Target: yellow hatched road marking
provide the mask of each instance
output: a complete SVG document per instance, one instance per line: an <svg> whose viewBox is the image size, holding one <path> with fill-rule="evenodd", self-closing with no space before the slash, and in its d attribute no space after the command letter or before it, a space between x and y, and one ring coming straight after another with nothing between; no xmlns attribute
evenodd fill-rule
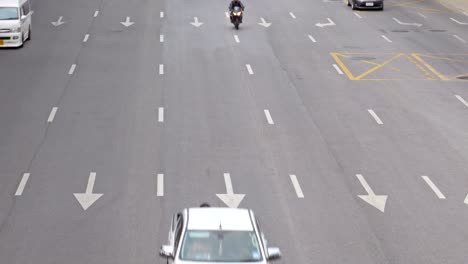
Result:
<svg viewBox="0 0 468 264"><path fill-rule="evenodd" d="M423 54L412 53L411 56L415 58L417 60L427 68L440 79L445 81L449 80L451 80L440 73L436 70L419 56Z"/></svg>

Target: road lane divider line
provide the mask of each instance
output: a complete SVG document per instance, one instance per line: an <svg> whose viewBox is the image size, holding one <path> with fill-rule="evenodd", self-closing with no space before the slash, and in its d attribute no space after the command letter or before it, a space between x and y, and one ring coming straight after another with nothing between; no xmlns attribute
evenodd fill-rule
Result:
<svg viewBox="0 0 468 264"><path fill-rule="evenodd" d="M333 66L338 73L338 74L342 75L343 73L343 71L337 66L339 65L333 64Z"/></svg>
<svg viewBox="0 0 468 264"><path fill-rule="evenodd" d="M274 125L274 122L271 115L269 110L267 109L265 109L264 112L265 115L267 120L268 124L273 125Z"/></svg>
<svg viewBox="0 0 468 264"><path fill-rule="evenodd" d="M160 14L160 18L164 18L164 12L161 11Z"/></svg>
<svg viewBox="0 0 468 264"><path fill-rule="evenodd" d="M382 125L383 125L383 122L382 121L374 111L375 110L369 109L368 110L369 114L374 118L377 123L377 124Z"/></svg>
<svg viewBox="0 0 468 264"><path fill-rule="evenodd" d="M160 197L164 196L164 174L157 174L157 196Z"/></svg>
<svg viewBox="0 0 468 264"><path fill-rule="evenodd" d="M424 18L428 18L426 16L421 13L418 13L418 15Z"/></svg>
<svg viewBox="0 0 468 264"><path fill-rule="evenodd" d="M71 75L73 74L76 68L76 64L72 64L72 65L69 70L68 74Z"/></svg>
<svg viewBox="0 0 468 264"><path fill-rule="evenodd" d="M308 34L308 37L312 42L316 43L317 42L315 38L313 36L309 35Z"/></svg>
<svg viewBox="0 0 468 264"><path fill-rule="evenodd" d="M84 44L85 43L87 42L89 38L89 34L86 34L83 40Z"/></svg>
<svg viewBox="0 0 468 264"><path fill-rule="evenodd" d="M294 19L296 19L296 16L293 14L295 13L289 12L290 16Z"/></svg>
<svg viewBox="0 0 468 264"><path fill-rule="evenodd" d="M433 191L437 196L440 199L446 199L446 198L443 194L438 188L431 180L428 176L421 176L423 179Z"/></svg>
<svg viewBox="0 0 468 264"><path fill-rule="evenodd" d="M240 39L239 39L238 35L234 35L235 42L240 43Z"/></svg>
<svg viewBox="0 0 468 264"><path fill-rule="evenodd" d="M165 65L161 64L159 66L159 75L163 75L164 73L164 66Z"/></svg>
<svg viewBox="0 0 468 264"><path fill-rule="evenodd" d="M459 36L457 35L453 35L453 37L457 39L463 43L467 43L466 40L465 40Z"/></svg>
<svg viewBox="0 0 468 264"><path fill-rule="evenodd" d="M361 19L362 19L362 15L361 17L357 12L354 12L354 15Z"/></svg>
<svg viewBox="0 0 468 264"><path fill-rule="evenodd" d="M93 17L97 17L99 14L99 10L96 10L93 16Z"/></svg>
<svg viewBox="0 0 468 264"><path fill-rule="evenodd" d="M467 107L468 107L468 102L464 100L461 96L457 95L454 96L463 104Z"/></svg>
<svg viewBox="0 0 468 264"><path fill-rule="evenodd" d="M383 35L382 34L382 38L384 38L387 42L392 43L392 42L387 36Z"/></svg>
<svg viewBox="0 0 468 264"><path fill-rule="evenodd" d="M228 12L225 12L225 14L226 18L230 18L230 16Z"/></svg>
<svg viewBox="0 0 468 264"><path fill-rule="evenodd" d="M298 198L304 198L304 195L299 183L297 179L296 175L291 174L290 177L292 183L295 190L296 194Z"/></svg>
<svg viewBox="0 0 468 264"><path fill-rule="evenodd" d="M24 173L22 178L20 182L16 191L15 196L21 196L23 192L27 182L30 176L30 173Z"/></svg>
<svg viewBox="0 0 468 264"><path fill-rule="evenodd" d="M162 33L160 36L160 41L161 43L164 42L164 36Z"/></svg>
<svg viewBox="0 0 468 264"><path fill-rule="evenodd" d="M163 123L164 121L164 109L163 107L159 107L158 110L158 122Z"/></svg>
<svg viewBox="0 0 468 264"><path fill-rule="evenodd" d="M250 75L253 75L254 73L250 64L246 64L246 66L247 70Z"/></svg>
<svg viewBox="0 0 468 264"><path fill-rule="evenodd" d="M58 109L58 107L53 107L50 113L47 121L48 123L52 123L54 119Z"/></svg>

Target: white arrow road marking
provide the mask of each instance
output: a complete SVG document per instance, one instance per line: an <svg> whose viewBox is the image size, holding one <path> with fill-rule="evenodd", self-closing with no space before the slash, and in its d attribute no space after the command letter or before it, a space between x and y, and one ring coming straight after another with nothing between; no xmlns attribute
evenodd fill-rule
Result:
<svg viewBox="0 0 468 264"><path fill-rule="evenodd" d="M290 175L290 178L296 193L299 199L300 198L304 198L304 196L302 190L298 181L296 175Z"/></svg>
<svg viewBox="0 0 468 264"><path fill-rule="evenodd" d="M453 35L453 37L457 39L463 43L466 43L466 40L463 39L457 35Z"/></svg>
<svg viewBox="0 0 468 264"><path fill-rule="evenodd" d="M164 109L163 107L159 107L158 112L158 122L163 123L164 121Z"/></svg>
<svg viewBox="0 0 468 264"><path fill-rule="evenodd" d="M83 40L84 44L85 43L87 42L89 38L89 34L86 34Z"/></svg>
<svg viewBox="0 0 468 264"><path fill-rule="evenodd" d="M451 18L449 19L456 23L462 25L468 25L468 23L464 22L461 22L453 18Z"/></svg>
<svg viewBox="0 0 468 264"><path fill-rule="evenodd" d="M375 195L375 194L369 185L361 174L356 174L356 176L368 194L366 195L358 195L358 197L376 208L382 212L384 212L386 203L386 201L388 197L387 195Z"/></svg>
<svg viewBox="0 0 468 264"><path fill-rule="evenodd" d="M73 74L76 68L76 64L72 64L69 70L68 74L71 75Z"/></svg>
<svg viewBox="0 0 468 264"><path fill-rule="evenodd" d="M342 75L343 74L342 70L337 66L339 65L333 64L333 66L338 73L338 74Z"/></svg>
<svg viewBox="0 0 468 264"><path fill-rule="evenodd" d="M132 25L135 23L130 21L130 17L126 17L126 20L124 22L120 22L123 26L128 27L132 26Z"/></svg>
<svg viewBox="0 0 468 264"><path fill-rule="evenodd" d="M51 22L52 25L56 27L57 27L65 23L66 22L61 21L63 20L63 16L60 16L57 21L55 21Z"/></svg>
<svg viewBox="0 0 468 264"><path fill-rule="evenodd" d="M421 13L418 13L418 15L424 18L428 18L426 16Z"/></svg>
<svg viewBox="0 0 468 264"><path fill-rule="evenodd" d="M431 180L428 176L421 176L423 179L429 186L437 196L440 199L446 199L446 198L438 188Z"/></svg>
<svg viewBox="0 0 468 264"><path fill-rule="evenodd" d="M164 196L164 175L162 174L158 174L157 177L157 196L160 197Z"/></svg>
<svg viewBox="0 0 468 264"><path fill-rule="evenodd" d="M164 73L164 66L165 65L161 64L159 66L159 75L163 75Z"/></svg>
<svg viewBox="0 0 468 264"><path fill-rule="evenodd" d="M295 13L289 12L290 16L294 19L296 19L296 16L293 14Z"/></svg>
<svg viewBox="0 0 468 264"><path fill-rule="evenodd" d="M164 18L164 12L161 11L160 14L160 18Z"/></svg>
<svg viewBox="0 0 468 264"><path fill-rule="evenodd" d="M260 18L261 22L259 23L258 24L265 27L265 28L269 28L267 27L271 26L272 23L267 23L265 19L262 17Z"/></svg>
<svg viewBox="0 0 468 264"><path fill-rule="evenodd" d="M30 173L24 173L22 178L20 182L16 191L15 196L21 196L24 190L26 184L30 176Z"/></svg>
<svg viewBox="0 0 468 264"><path fill-rule="evenodd" d="M228 173L224 173L224 177L226 189L226 194L216 194L218 198L222 200L228 207L233 208L237 208L245 196L245 194L235 194L233 190L230 174Z"/></svg>
<svg viewBox="0 0 468 264"><path fill-rule="evenodd" d="M99 13L99 11L97 9L94 14L94 17L97 17Z"/></svg>
<svg viewBox="0 0 468 264"><path fill-rule="evenodd" d="M321 28L328 26L335 26L336 24L329 18L327 18L328 22L329 23L318 23L314 24L318 27L322 27Z"/></svg>
<svg viewBox="0 0 468 264"><path fill-rule="evenodd" d="M47 121L48 123L52 123L55 117L56 113L58 109L57 107L53 107L51 111Z"/></svg>
<svg viewBox="0 0 468 264"><path fill-rule="evenodd" d="M383 122L382 121L374 111L375 110L369 109L368 110L369 114L374 118L377 123L377 124L382 125L383 125Z"/></svg>
<svg viewBox="0 0 468 264"><path fill-rule="evenodd" d="M355 14L358 18L362 19L362 15L361 17L357 12L354 12L354 16Z"/></svg>
<svg viewBox="0 0 468 264"><path fill-rule="evenodd" d="M457 95L454 96L463 104L467 107L468 107L468 102L465 101L461 96Z"/></svg>
<svg viewBox="0 0 468 264"><path fill-rule="evenodd" d="M249 74L251 75L255 74L254 73L250 64L246 64L246 68L247 68Z"/></svg>
<svg viewBox="0 0 468 264"><path fill-rule="evenodd" d="M273 125L274 125L274 122L271 115L269 110L267 109L265 109L264 112L265 116L267 120L268 124Z"/></svg>
<svg viewBox="0 0 468 264"><path fill-rule="evenodd" d="M408 23L402 22L396 18L393 17L393 20L399 24L404 25L412 26L421 27L422 25L423 24L415 23Z"/></svg>
<svg viewBox="0 0 468 264"><path fill-rule="evenodd" d="M89 176L88 182L85 193L74 193L75 198L76 198L84 210L86 210L104 194L93 193L93 190L96 177L96 173L95 172L91 172Z"/></svg>
<svg viewBox="0 0 468 264"><path fill-rule="evenodd" d="M160 36L160 41L161 43L164 42L164 36L162 33Z"/></svg>
<svg viewBox="0 0 468 264"><path fill-rule="evenodd" d="M236 43L240 43L240 39L239 39L238 35L234 35L234 38Z"/></svg>
<svg viewBox="0 0 468 264"><path fill-rule="evenodd" d="M190 24L198 28L199 27L204 24L202 23L204 22L199 22L197 17L194 17L194 22L191 22Z"/></svg>
<svg viewBox="0 0 468 264"><path fill-rule="evenodd" d="M316 43L317 42L314 37L313 37L310 35L308 35L308 37L312 42Z"/></svg>
<svg viewBox="0 0 468 264"><path fill-rule="evenodd" d="M382 38L384 38L387 42L392 43L392 42L387 36L383 35L382 34Z"/></svg>

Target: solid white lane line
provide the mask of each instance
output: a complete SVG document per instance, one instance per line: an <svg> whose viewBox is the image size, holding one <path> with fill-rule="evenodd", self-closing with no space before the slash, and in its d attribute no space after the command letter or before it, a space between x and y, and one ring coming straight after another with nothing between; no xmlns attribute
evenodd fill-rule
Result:
<svg viewBox="0 0 468 264"><path fill-rule="evenodd" d="M453 35L453 37L464 43L466 43L466 40L465 40L457 35Z"/></svg>
<svg viewBox="0 0 468 264"><path fill-rule="evenodd" d="M164 12L161 11L160 14L160 18L164 18Z"/></svg>
<svg viewBox="0 0 468 264"><path fill-rule="evenodd" d="M17 190L16 191L15 196L21 196L24 190L26 184L29 178L30 174L31 173L24 173L19 185L18 186Z"/></svg>
<svg viewBox="0 0 468 264"><path fill-rule="evenodd" d="M99 13L99 10L96 10L94 14L94 17L97 17Z"/></svg>
<svg viewBox="0 0 468 264"><path fill-rule="evenodd" d="M159 74L162 75L164 74L164 66L165 65L161 64L159 66Z"/></svg>
<svg viewBox="0 0 468 264"><path fill-rule="evenodd" d="M342 70L337 66L339 65L333 64L333 66L338 73L338 74L342 75L343 74Z"/></svg>
<svg viewBox="0 0 468 264"><path fill-rule="evenodd" d="M454 96L463 104L467 107L468 107L468 102L464 100L461 96L457 95Z"/></svg>
<svg viewBox="0 0 468 264"><path fill-rule="evenodd" d="M289 12L290 16L294 19L296 19L296 16L293 14L295 13Z"/></svg>
<svg viewBox="0 0 468 264"><path fill-rule="evenodd" d="M160 37L160 41L161 43L164 42L164 35L161 34Z"/></svg>
<svg viewBox="0 0 468 264"><path fill-rule="evenodd" d="M418 13L418 15L424 18L428 18L426 16L421 13Z"/></svg>
<svg viewBox="0 0 468 264"><path fill-rule="evenodd" d="M250 64L246 64L246 68L247 68L249 74L251 75L255 74L254 73Z"/></svg>
<svg viewBox="0 0 468 264"><path fill-rule="evenodd" d="M57 111L58 109L57 107L53 107L48 118L47 122L49 123L53 122L54 119Z"/></svg>
<svg viewBox="0 0 468 264"><path fill-rule="evenodd" d="M387 42L392 43L392 42L387 36L383 35L382 34L382 38L384 38Z"/></svg>
<svg viewBox="0 0 468 264"><path fill-rule="evenodd" d="M265 109L264 112L265 115L267 120L268 124L273 125L274 125L274 122L270 113L269 110Z"/></svg>
<svg viewBox="0 0 468 264"><path fill-rule="evenodd" d="M298 197L299 198L304 198L304 196L302 190L298 181L296 175L290 175L290 178L292 182L293 186Z"/></svg>
<svg viewBox="0 0 468 264"><path fill-rule="evenodd" d="M440 199L446 199L446 198L441 192L438 188L431 180L428 176L421 176L423 179L429 186L437 196Z"/></svg>
<svg viewBox="0 0 468 264"><path fill-rule="evenodd" d="M164 196L164 174L158 174L157 177L157 196L160 197Z"/></svg>
<svg viewBox="0 0 468 264"><path fill-rule="evenodd" d="M362 19L362 15L361 17L357 12L354 12L354 16L355 14L358 18Z"/></svg>
<svg viewBox="0 0 468 264"><path fill-rule="evenodd" d="M70 68L68 74L71 75L74 73L76 66L76 64L73 64Z"/></svg>
<svg viewBox="0 0 468 264"><path fill-rule="evenodd" d="M373 118L374 118L377 123L377 124L381 125L384 123L381 120L374 111L375 110L369 109L368 110L368 111Z"/></svg>
<svg viewBox="0 0 468 264"><path fill-rule="evenodd" d="M461 22L453 18L451 18L449 19L456 23L462 25L468 25L468 23L464 22Z"/></svg>
<svg viewBox="0 0 468 264"><path fill-rule="evenodd" d="M164 122L164 109L163 107L159 107L158 112L158 122L160 122L160 123Z"/></svg>
<svg viewBox="0 0 468 264"><path fill-rule="evenodd" d="M235 42L240 43L240 39L239 39L238 35L234 35Z"/></svg>
<svg viewBox="0 0 468 264"><path fill-rule="evenodd" d="M314 38L310 35L308 35L309 39L313 42L315 43L318 42L314 39L316 38Z"/></svg>
<svg viewBox="0 0 468 264"><path fill-rule="evenodd" d="M83 42L87 42L89 38L89 34L86 34L83 40Z"/></svg>

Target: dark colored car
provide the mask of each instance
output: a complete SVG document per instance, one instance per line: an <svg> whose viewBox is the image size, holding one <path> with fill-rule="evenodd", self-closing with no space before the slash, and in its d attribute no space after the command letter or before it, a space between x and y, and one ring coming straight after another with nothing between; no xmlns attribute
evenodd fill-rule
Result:
<svg viewBox="0 0 468 264"><path fill-rule="evenodd" d="M348 6L352 6L350 7L354 10L363 9L368 9L383 10L384 8L384 0L348 0Z"/></svg>

